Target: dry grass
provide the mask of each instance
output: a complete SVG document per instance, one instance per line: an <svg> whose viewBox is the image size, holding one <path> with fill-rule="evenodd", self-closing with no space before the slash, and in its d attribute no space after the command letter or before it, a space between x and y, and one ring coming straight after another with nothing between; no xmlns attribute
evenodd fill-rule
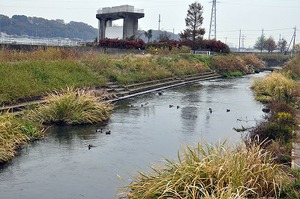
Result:
<svg viewBox="0 0 300 199"><path fill-rule="evenodd" d="M283 75L282 74L277 72L274 72L262 78L257 79L253 82L252 87L256 95L256 99L260 101L266 102L275 101L282 101L288 103L292 102L294 100L296 91L296 85L295 81L292 80L287 78Z"/></svg>
<svg viewBox="0 0 300 199"><path fill-rule="evenodd" d="M108 103L102 102L99 98L95 97L94 93L90 91L86 91L77 89L68 88L64 93L57 93L59 92L49 94L45 99L49 102L38 107L30 111L27 116L30 120L44 124L64 124L71 125L92 123L101 122L108 120L112 110L112 105Z"/></svg>
<svg viewBox="0 0 300 199"><path fill-rule="evenodd" d="M22 121L11 114L9 113L5 113L0 115L0 164L6 162L10 160L16 155L19 148L24 145L28 143L29 141L37 139L43 136L43 131L40 130L32 124L27 122Z"/></svg>
<svg viewBox="0 0 300 199"><path fill-rule="evenodd" d="M129 190L127 193L130 198L186 198L190 199L207 198L251 198L276 197L279 193L285 180L289 180L289 177L283 172L282 167L274 163L271 154L265 151L259 146L251 146L248 148L241 146L233 149L224 144L218 146L214 146L198 144L197 148L186 147L181 155L178 155L178 162L167 160L163 169L157 169L153 167L151 173L140 173L128 187L125 187Z"/></svg>

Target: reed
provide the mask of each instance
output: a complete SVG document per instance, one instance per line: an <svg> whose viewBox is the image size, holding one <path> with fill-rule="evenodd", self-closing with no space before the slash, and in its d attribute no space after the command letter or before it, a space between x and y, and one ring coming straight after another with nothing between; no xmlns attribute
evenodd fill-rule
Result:
<svg viewBox="0 0 300 199"><path fill-rule="evenodd" d="M112 110L113 106L109 103L102 102L98 97L96 97L92 91L86 91L78 89L68 88L66 91L61 93L57 92L48 94L44 99L49 103L39 105L36 109L31 110L27 115L27 119L43 124L61 124L74 125L91 123L102 122L108 120Z"/></svg>
<svg viewBox="0 0 300 199"><path fill-rule="evenodd" d="M34 125L32 123L24 121L19 118L17 118L13 115L9 113L5 113L0 115L0 164L4 163L12 159L17 153L19 148L26 144L30 141L37 139L43 136L44 132Z"/></svg>
<svg viewBox="0 0 300 199"><path fill-rule="evenodd" d="M289 176L283 171L283 167L274 163L271 154L265 151L260 146L254 145L246 148L245 144L234 149L223 143L217 146L213 146L206 144L199 144L194 148L187 146L183 151L183 153L178 155L178 161L171 161L167 159L163 168L156 168L152 167L152 172L146 173L140 172L130 185L126 187L127 191L124 192L131 198L188 198L192 199L205 198L252 198L275 197L279 194L286 182L289 182Z"/></svg>

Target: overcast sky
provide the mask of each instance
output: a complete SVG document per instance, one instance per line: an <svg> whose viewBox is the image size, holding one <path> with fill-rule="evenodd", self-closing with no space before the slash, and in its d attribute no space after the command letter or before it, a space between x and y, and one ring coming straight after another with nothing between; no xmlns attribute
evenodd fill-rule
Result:
<svg viewBox="0 0 300 199"><path fill-rule="evenodd" d="M128 4L140 9L144 9L145 17L139 20L139 27L144 30L153 29L158 29L158 16L161 15L161 29L177 33L185 29L185 18L187 13L188 5L196 1L193 0L130 0L128 1L114 0L37 0L0 0L0 13L10 17L14 15L21 15L42 17L48 19L63 19L66 23L73 21L84 22L97 28L98 22L95 16L99 8L116 6ZM296 27L300 28L300 0L219 0L217 6L217 39L232 45L233 46L238 46L239 30L243 30L241 34L245 36L245 47L252 46L261 34L263 29L266 37L272 36L278 42L280 35L290 43L293 33L293 28ZM198 0L204 6L204 11L203 15L204 19L203 26L206 30L205 38L208 38L211 10L211 4L210 0ZM300 34L296 41L300 44Z"/></svg>

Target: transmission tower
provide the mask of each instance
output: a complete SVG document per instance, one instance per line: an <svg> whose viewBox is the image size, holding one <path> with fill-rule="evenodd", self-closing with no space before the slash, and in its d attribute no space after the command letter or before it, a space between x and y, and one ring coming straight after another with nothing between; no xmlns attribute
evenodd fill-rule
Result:
<svg viewBox="0 0 300 199"><path fill-rule="evenodd" d="M211 17L210 22L209 34L209 38L207 39L212 40L216 40L216 6L217 0L213 0L212 3Z"/></svg>

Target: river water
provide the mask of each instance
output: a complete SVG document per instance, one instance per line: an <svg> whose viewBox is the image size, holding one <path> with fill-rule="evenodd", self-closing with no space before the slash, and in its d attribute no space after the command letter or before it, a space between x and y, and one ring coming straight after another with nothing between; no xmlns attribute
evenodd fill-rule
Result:
<svg viewBox="0 0 300 199"><path fill-rule="evenodd" d="M53 127L48 130L45 139L33 143L22 150L20 155L0 169L0 198L7 199L56 199L99 198L108 199L117 197L118 188L129 184L137 171L150 171L149 166L162 164L163 158L176 159L177 151L187 144L195 145L199 142L217 143L226 139L230 143L241 143L241 133L234 132L233 127L250 127L255 125L258 120L262 119L262 105L254 100L250 86L253 78L264 75L262 73L235 79L221 79L201 82L180 87L164 90L163 95L152 93L125 100L118 103L108 124L102 125L92 125L76 127ZM102 128L104 133L95 131ZM89 144L96 146L88 149ZM110 135L105 134L106 131L111 131ZM212 108L212 113L207 109Z"/></svg>

